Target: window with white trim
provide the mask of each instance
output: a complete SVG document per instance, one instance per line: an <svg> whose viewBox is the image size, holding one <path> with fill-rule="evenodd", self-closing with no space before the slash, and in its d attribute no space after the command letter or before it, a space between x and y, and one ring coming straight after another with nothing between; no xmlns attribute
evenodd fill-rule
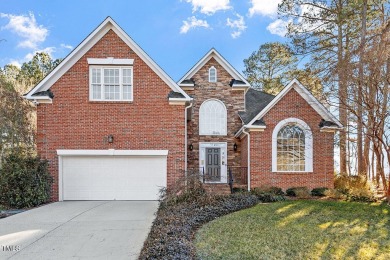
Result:
<svg viewBox="0 0 390 260"><path fill-rule="evenodd" d="M294 124L288 124L281 128L278 133L277 138L277 171L305 171L305 135L303 130L298 126Z"/></svg>
<svg viewBox="0 0 390 260"><path fill-rule="evenodd" d="M272 140L272 154L273 152L272 168L274 172L311 172L313 168L313 159L312 134L310 128L306 123L299 119L293 118L288 118L290 119L283 120L277 124L274 130Z"/></svg>
<svg viewBox="0 0 390 260"><path fill-rule="evenodd" d="M96 66L90 66L90 100L97 101L133 101L133 71L132 67L104 66L106 67Z"/></svg>
<svg viewBox="0 0 390 260"><path fill-rule="evenodd" d="M212 99L207 101L203 102L200 108L199 115L199 135L227 135L227 110L225 106L222 101Z"/></svg>
<svg viewBox="0 0 390 260"><path fill-rule="evenodd" d="M217 82L217 71L215 67L213 66L209 68L209 82Z"/></svg>

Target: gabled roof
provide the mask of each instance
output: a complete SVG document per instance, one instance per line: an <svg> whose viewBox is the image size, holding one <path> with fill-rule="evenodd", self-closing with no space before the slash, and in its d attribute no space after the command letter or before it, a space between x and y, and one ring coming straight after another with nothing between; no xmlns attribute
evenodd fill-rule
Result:
<svg viewBox="0 0 390 260"><path fill-rule="evenodd" d="M58 66L41 81L31 90L23 96L27 99L33 100L37 99L36 93L46 91L62 76L90 49L110 30L113 30L136 54L171 88L173 92L181 93L185 100L190 100L192 99L167 75L147 54L144 50L134 42L131 38L111 17L107 17L101 24L78 45ZM51 100L50 96L39 96L39 100L45 98Z"/></svg>
<svg viewBox="0 0 390 260"><path fill-rule="evenodd" d="M188 86L189 82L195 73L201 68L212 58L214 58L232 77L235 81L232 82L232 87L250 87L250 85L247 81L229 62L213 48L208 52L178 81L179 86Z"/></svg>
<svg viewBox="0 0 390 260"><path fill-rule="evenodd" d="M246 93L245 96L245 111L240 111L238 112L241 119L246 125L248 123L262 110L273 100L275 96L252 88L249 88Z"/></svg>
<svg viewBox="0 0 390 260"><path fill-rule="evenodd" d="M248 104L246 107L247 109L251 107L252 111L239 112L239 114L244 124L240 130L236 134L237 137L241 135L243 129L265 127L266 125L263 120L263 118L291 89L295 89L300 96L322 117L319 127L322 129L335 130L339 130L343 128L343 126L338 119L327 110L298 80L293 79L278 95L274 96L258 91L259 93L252 92L255 90L248 90L249 96L246 95L249 99L245 101L248 102L253 103L253 105ZM258 111L256 115L256 111Z"/></svg>
<svg viewBox="0 0 390 260"><path fill-rule="evenodd" d="M293 79L280 93L273 98L271 102L270 102L245 126L249 127L254 124L255 121L262 119L264 115L288 93L291 89L295 89L317 113L326 121L333 122L336 127L342 129L343 126L336 117L329 112L306 88L296 79Z"/></svg>

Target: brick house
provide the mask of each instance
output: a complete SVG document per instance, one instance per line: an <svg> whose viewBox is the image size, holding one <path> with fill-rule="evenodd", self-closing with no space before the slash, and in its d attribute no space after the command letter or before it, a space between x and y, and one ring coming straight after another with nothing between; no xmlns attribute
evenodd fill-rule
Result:
<svg viewBox="0 0 390 260"><path fill-rule="evenodd" d="M24 97L37 105L37 146L39 155L49 161L50 171L54 178L53 200L156 200L161 187L172 188L177 180L192 170L200 172L202 180L210 186L224 188L231 179L249 189L264 185L278 186L285 189L292 186L329 187L333 185L333 134L343 126L295 79L276 96L251 89L249 84L215 49L211 50L176 84L109 16L47 76Z"/></svg>

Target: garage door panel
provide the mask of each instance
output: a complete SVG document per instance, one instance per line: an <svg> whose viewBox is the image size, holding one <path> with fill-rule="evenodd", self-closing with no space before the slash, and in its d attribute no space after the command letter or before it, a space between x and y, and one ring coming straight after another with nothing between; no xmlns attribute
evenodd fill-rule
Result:
<svg viewBox="0 0 390 260"><path fill-rule="evenodd" d="M81 156L75 157L69 156L63 158L62 164L63 170L62 176L63 180L63 200L154 200L158 199L158 193L161 187L166 187L166 157L114 156Z"/></svg>

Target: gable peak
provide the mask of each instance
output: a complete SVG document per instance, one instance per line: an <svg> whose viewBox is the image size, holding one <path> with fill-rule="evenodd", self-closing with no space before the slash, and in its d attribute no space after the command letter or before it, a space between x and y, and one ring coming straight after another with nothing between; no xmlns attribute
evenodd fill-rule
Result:
<svg viewBox="0 0 390 260"><path fill-rule="evenodd" d="M210 59L214 58L218 64L222 66L231 76L234 79L245 83L240 85L240 87L250 87L250 85L246 80L228 61L213 47L181 78L178 82L179 86L180 86L184 84L193 77L193 75L197 73L206 63L210 61Z"/></svg>

